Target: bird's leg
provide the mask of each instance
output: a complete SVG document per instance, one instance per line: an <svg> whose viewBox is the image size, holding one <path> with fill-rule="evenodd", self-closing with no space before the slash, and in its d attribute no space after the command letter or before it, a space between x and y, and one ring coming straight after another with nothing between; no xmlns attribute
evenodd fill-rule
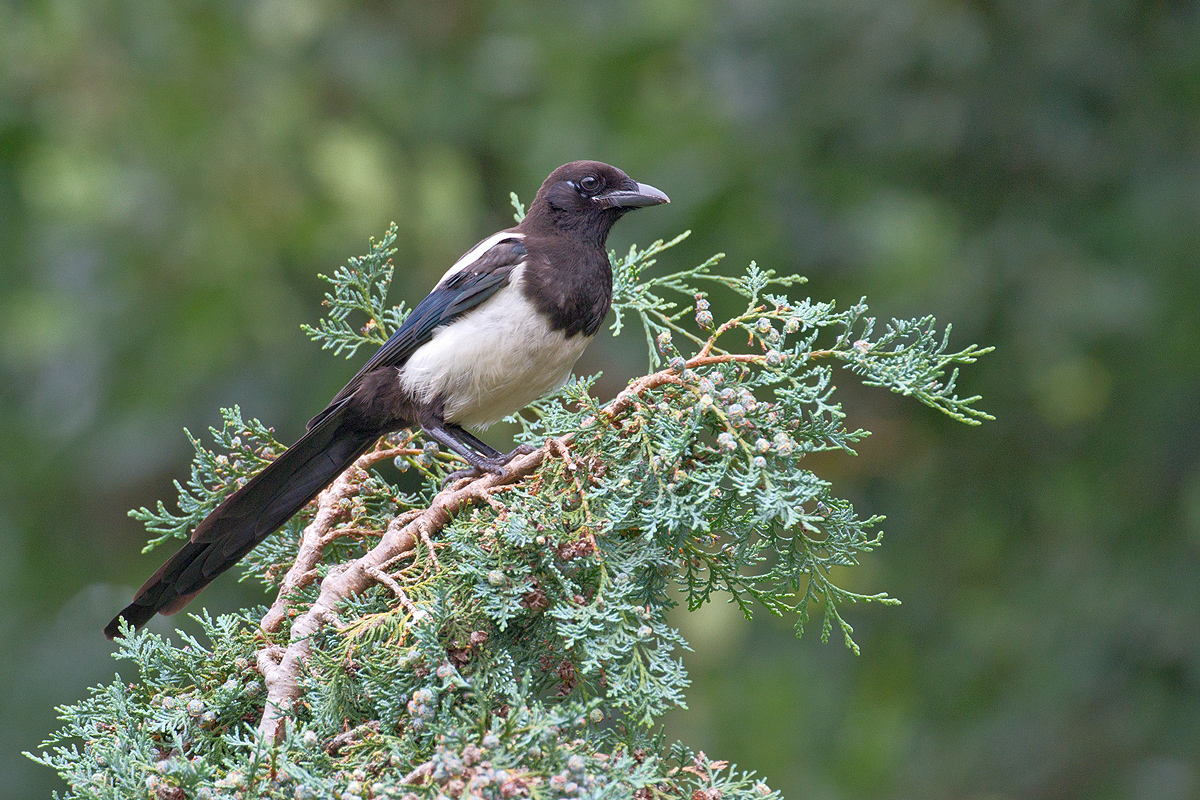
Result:
<svg viewBox="0 0 1200 800"><path fill-rule="evenodd" d="M516 457L534 452L537 448L531 445L525 444L519 445L506 454L502 453L476 437L467 430L457 425L452 424L446 426L464 441L488 457L497 461L503 466Z"/></svg>
<svg viewBox="0 0 1200 800"><path fill-rule="evenodd" d="M460 442L489 459L497 459L504 458L504 454L478 438L461 426L454 424L446 424L445 429Z"/></svg>
<svg viewBox="0 0 1200 800"><path fill-rule="evenodd" d="M520 445L505 455L458 425L430 422L421 424L423 431L431 438L465 459L472 467L451 473L445 480L443 486L465 477L476 477L486 472L503 475L508 462L518 455L525 455L537 449L529 445Z"/></svg>

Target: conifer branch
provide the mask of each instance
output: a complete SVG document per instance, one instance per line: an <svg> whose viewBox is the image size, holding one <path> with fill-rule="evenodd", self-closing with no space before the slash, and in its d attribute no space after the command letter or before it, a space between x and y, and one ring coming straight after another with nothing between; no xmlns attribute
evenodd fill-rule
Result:
<svg viewBox="0 0 1200 800"><path fill-rule="evenodd" d="M268 644L255 658L267 686L267 698L259 728L262 736L278 741L282 736L288 710L303 692L298 677L310 653L312 637L322 625L336 622L339 603L381 581L379 577L381 567L415 551L420 538L435 538L461 508L475 502L488 502L492 493L532 475L547 457L569 458L569 446L575 435L570 433L547 441L540 449L511 461L504 475L487 474L476 478L461 480L439 492L426 509L410 511L393 518L380 542L360 558L331 570L322 582L317 600L292 623L287 649ZM317 497L317 515L304 531L296 560L284 579L276 599L260 623L264 635L278 632L290 606L289 598L314 579L325 547L337 534L334 524L344 513L344 503L358 491L366 470L376 463L417 452L406 448L377 448L362 456ZM606 418L613 421L649 390L681 382L675 369L665 369L636 379L600 412ZM686 363L689 368L731 363L760 362L763 356L725 354L718 356L698 356Z"/></svg>
<svg viewBox="0 0 1200 800"><path fill-rule="evenodd" d="M462 507L474 502L487 502L487 496L507 484L531 474L541 464L546 452L544 448L510 462L505 476L489 474L448 487L439 493L425 510L396 516L377 545L361 557L332 569L321 582L319 595L309 608L292 622L287 649L261 651L257 660L267 685L267 698L258 731L273 742L282 739L287 714L302 692L299 677L311 650L312 638L323 625L337 622L339 603L379 582L375 575L382 567L415 550L420 540L435 537ZM356 491L355 473L361 473L381 451L374 451L362 457L319 497L317 520L327 520L323 526L312 524L314 542L308 549L308 561L315 552L317 561L328 536L328 521L339 513L337 507L343 499ZM262 624L263 633L272 633L278 630L285 612L277 610L286 606L287 596L282 590Z"/></svg>
<svg viewBox="0 0 1200 800"><path fill-rule="evenodd" d="M800 634L816 612L823 641L835 631L858 653L843 607L858 602L895 603L885 595L851 592L837 584L841 570L880 544L879 516L862 517L808 466L808 453L852 452L866 432L847 427L834 380L836 366L968 423L988 418L957 394L958 368L987 351L973 346L954 352L931 318L890 322L879 335L863 301L840 311L833 303L791 298L782 292L803 282L751 264L741 275L716 275L717 255L698 266L649 279L644 272L682 236L613 258L615 329L639 320L649 351L649 369L604 405L590 391L594 378L576 379L517 418L523 442L540 447L511 461L506 472L437 486L462 462L410 433L387 436L326 488L311 505L244 559L245 571L278 589L270 608L199 620L211 647L185 635L181 646L142 630L120 640L117 657L134 662L141 681L98 687L90 699L61 709L64 725L36 758L68 779L72 798L141 796L380 797L688 797L769 800L778 796L754 776L655 736L663 713L683 705L687 676L675 653L686 644L665 615L681 595L692 610L723 594L748 616L758 609L792 617ZM196 452L190 480L179 488L178 511L140 509L153 543L187 535L205 514L283 448L267 428L228 409L211 451L192 438ZM385 306L392 230L368 254L332 275L328 317L308 332L324 346L342 353L383 340L403 320L404 310ZM405 493L376 468L387 461L418 472L417 489ZM721 291L721 319L705 288Z"/></svg>

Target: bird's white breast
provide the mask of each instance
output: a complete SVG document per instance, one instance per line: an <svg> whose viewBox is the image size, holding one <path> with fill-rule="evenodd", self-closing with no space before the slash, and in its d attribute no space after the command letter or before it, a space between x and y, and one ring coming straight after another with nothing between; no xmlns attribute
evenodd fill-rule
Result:
<svg viewBox="0 0 1200 800"><path fill-rule="evenodd" d="M551 330L545 318L527 300L521 290L524 265L514 268L508 284L477 308L435 332L431 340L416 350L398 372L399 381L422 402L432 402L439 396L444 399L444 420L466 426L485 427L515 412L565 383L573 366L592 338L578 335L568 338L562 332Z"/></svg>

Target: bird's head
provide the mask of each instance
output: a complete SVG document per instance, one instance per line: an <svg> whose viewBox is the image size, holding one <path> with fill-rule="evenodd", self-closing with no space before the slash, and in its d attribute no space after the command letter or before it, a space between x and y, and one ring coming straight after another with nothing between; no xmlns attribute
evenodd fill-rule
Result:
<svg viewBox="0 0 1200 800"><path fill-rule="evenodd" d="M636 208L670 202L667 195L654 187L635 181L618 168L598 161L575 161L559 167L544 182L530 206L527 217L530 225L548 225L557 228L596 234L602 247L612 225L626 212Z"/></svg>

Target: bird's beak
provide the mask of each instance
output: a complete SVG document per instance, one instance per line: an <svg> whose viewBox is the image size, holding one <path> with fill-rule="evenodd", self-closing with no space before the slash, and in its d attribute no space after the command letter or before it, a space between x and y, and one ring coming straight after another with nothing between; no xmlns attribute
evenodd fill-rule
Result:
<svg viewBox="0 0 1200 800"><path fill-rule="evenodd" d="M636 208L666 203L671 201L665 193L650 185L630 181L626 186L632 188L624 188L596 197L596 201L606 207Z"/></svg>

